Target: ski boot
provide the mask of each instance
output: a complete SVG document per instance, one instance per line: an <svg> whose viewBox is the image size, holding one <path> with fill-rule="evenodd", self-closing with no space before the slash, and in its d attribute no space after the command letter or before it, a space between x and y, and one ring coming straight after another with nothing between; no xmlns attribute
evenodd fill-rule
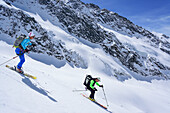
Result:
<svg viewBox="0 0 170 113"><path fill-rule="evenodd" d="M18 68L15 66L14 65L14 69L18 72L22 74L25 72L23 70Z"/></svg>
<svg viewBox="0 0 170 113"><path fill-rule="evenodd" d="M88 97L91 101L95 101L95 99L93 98Z"/></svg>

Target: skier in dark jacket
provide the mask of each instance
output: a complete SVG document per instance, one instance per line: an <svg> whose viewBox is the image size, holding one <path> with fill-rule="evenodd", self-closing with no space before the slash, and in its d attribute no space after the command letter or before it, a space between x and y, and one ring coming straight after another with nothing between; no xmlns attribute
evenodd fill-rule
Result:
<svg viewBox="0 0 170 113"><path fill-rule="evenodd" d="M91 93L89 97L90 100L95 101L94 97L95 93L96 90L97 92L97 90L94 86L95 84L99 86L99 87L103 87L103 85L101 85L97 82L100 82L100 78L93 78L90 80L90 84L91 85L87 86L87 89L91 91Z"/></svg>
<svg viewBox="0 0 170 113"><path fill-rule="evenodd" d="M27 48L28 45L32 45L32 43L30 41L36 36L32 33L34 32L30 32L28 35L28 37L21 42L20 46L15 49L16 54L19 56L20 60L20 61L17 66L16 69L18 72L23 73L23 70L21 69L23 64L25 61L24 53L26 52L30 52L29 51Z"/></svg>

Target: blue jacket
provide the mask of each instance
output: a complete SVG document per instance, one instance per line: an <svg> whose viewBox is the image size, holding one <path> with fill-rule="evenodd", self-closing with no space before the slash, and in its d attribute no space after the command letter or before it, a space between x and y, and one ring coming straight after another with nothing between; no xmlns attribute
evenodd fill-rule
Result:
<svg viewBox="0 0 170 113"><path fill-rule="evenodd" d="M30 43L31 39L29 37L25 39L21 42L22 49L23 47L24 51L28 45L32 45L31 41Z"/></svg>

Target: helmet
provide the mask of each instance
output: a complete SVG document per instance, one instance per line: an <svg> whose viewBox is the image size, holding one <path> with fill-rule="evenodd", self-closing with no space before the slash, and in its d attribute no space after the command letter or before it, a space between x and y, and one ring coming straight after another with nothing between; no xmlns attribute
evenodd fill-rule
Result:
<svg viewBox="0 0 170 113"><path fill-rule="evenodd" d="M94 78L100 81L100 77L96 77L98 78Z"/></svg>
<svg viewBox="0 0 170 113"><path fill-rule="evenodd" d="M36 35L32 32L31 32L27 34L29 35L27 36L32 37Z"/></svg>

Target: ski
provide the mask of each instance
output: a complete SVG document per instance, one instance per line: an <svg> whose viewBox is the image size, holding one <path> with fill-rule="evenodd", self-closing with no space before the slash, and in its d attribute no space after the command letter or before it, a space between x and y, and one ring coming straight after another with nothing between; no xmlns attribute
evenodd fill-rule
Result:
<svg viewBox="0 0 170 113"><path fill-rule="evenodd" d="M101 107L107 110L107 109L108 108L103 105L99 103L95 100L95 101L90 100L89 97L84 94L81 93L82 96L88 99Z"/></svg>
<svg viewBox="0 0 170 113"><path fill-rule="evenodd" d="M14 71L19 73L20 74L24 75L25 76L29 77L33 79L37 79L37 77L31 75L23 72L23 73L18 72L14 67L12 67L8 65L6 65L6 67Z"/></svg>

